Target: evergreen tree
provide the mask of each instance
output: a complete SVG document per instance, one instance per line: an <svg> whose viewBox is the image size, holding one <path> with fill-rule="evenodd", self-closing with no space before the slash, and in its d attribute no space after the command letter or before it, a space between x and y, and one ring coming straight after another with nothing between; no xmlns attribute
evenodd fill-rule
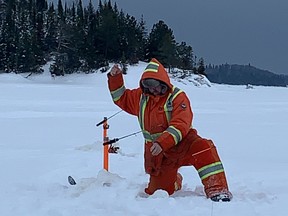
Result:
<svg viewBox="0 0 288 216"><path fill-rule="evenodd" d="M97 66L97 52L96 47L97 49L96 40L97 42L96 35L96 31L97 21L96 12L92 3L91 0L90 0L87 8L85 17L87 17L87 32L85 48L84 58L88 68L85 70L89 70L89 68L96 68Z"/></svg>
<svg viewBox="0 0 288 216"><path fill-rule="evenodd" d="M44 12L48 9L48 5L46 0L36 0L36 8L37 12Z"/></svg>
<svg viewBox="0 0 288 216"><path fill-rule="evenodd" d="M58 11L57 16L58 14L58 20L64 21L65 19L64 15L64 11L62 3L62 0L58 0L58 4L57 7Z"/></svg>
<svg viewBox="0 0 288 216"><path fill-rule="evenodd" d="M34 41L32 41L32 44L34 44L32 51L34 53L35 61L35 70L39 71L40 67L45 63L44 58L45 54L44 53L45 49L44 42L44 13L47 9L47 5L45 0L36 0L36 6L35 4L33 9L34 9L36 16L35 15L36 19L34 35L33 37Z"/></svg>
<svg viewBox="0 0 288 216"><path fill-rule="evenodd" d="M181 42L181 44L177 44L176 51L177 49L177 60L176 67L188 70L190 70L192 69L194 64L193 57L193 52L192 47L187 45L185 42Z"/></svg>
<svg viewBox="0 0 288 216"><path fill-rule="evenodd" d="M205 72L205 66L204 59L201 57L198 62L198 69L197 70L198 74L204 75L207 76Z"/></svg>
<svg viewBox="0 0 288 216"><path fill-rule="evenodd" d="M16 0L6 0L8 1L4 1L4 15L3 13L4 20L4 24L2 25L1 34L0 45L1 55L0 53L1 70L3 70L7 72L15 71L16 59L16 51L17 43L16 39L17 29L16 22L17 18L16 13L17 4Z"/></svg>
<svg viewBox="0 0 288 216"><path fill-rule="evenodd" d="M148 51L147 55L148 59L150 59L154 57L158 59L165 65L163 66L168 66L175 65L176 51L176 42L174 37L173 32L164 22L165 21L159 21L158 23L154 24L148 38Z"/></svg>
<svg viewBox="0 0 288 216"><path fill-rule="evenodd" d="M145 27L143 26L144 22L138 23L134 16L127 15L125 16L122 10L119 15L119 22L120 48L126 59L131 63L137 63L140 59L144 59L145 39Z"/></svg>
<svg viewBox="0 0 288 216"><path fill-rule="evenodd" d="M83 9L82 0L79 0L77 5L76 14L76 25L74 26L75 30L73 30L73 35L71 38L72 42L75 46L74 49L77 50L79 57L82 58L85 52L85 46L86 40L85 42L86 37L85 30L84 11Z"/></svg>
<svg viewBox="0 0 288 216"><path fill-rule="evenodd" d="M17 42L17 50L16 54L17 56L16 67L18 71L27 72L32 71L35 64L35 60L32 49L32 41L33 27L31 32L29 4L28 3L28 2L23 0L19 2L19 21L18 34L19 36Z"/></svg>
<svg viewBox="0 0 288 216"><path fill-rule="evenodd" d="M45 50L49 51L47 52L50 53L58 48L57 47L57 21L56 12L54 8L54 3L50 4L49 8L47 12L45 27Z"/></svg>
<svg viewBox="0 0 288 216"><path fill-rule="evenodd" d="M137 50L136 49L137 56L138 56L140 60L144 61L145 60L145 56L147 43L147 33L146 24L144 20L143 16L142 16L140 21L137 27L137 32L136 36L138 44L136 48Z"/></svg>
<svg viewBox="0 0 288 216"><path fill-rule="evenodd" d="M109 1L104 3L104 5L103 6L101 2L101 5L99 9L98 26L97 31L97 36L99 40L99 46L98 48L100 53L102 53L104 57L104 59L109 60L116 60L121 58L121 55L119 43L119 38L117 22L117 12L119 11L114 11L111 4L110 0Z"/></svg>
<svg viewBox="0 0 288 216"><path fill-rule="evenodd" d="M67 63L67 55L65 52L66 41L65 29L66 25L65 20L64 11L62 3L62 0L58 0L57 11L57 37L56 35L57 48L53 54L55 62L50 66L50 70L51 74L54 74L58 76L60 75L64 75L65 73L65 66Z"/></svg>

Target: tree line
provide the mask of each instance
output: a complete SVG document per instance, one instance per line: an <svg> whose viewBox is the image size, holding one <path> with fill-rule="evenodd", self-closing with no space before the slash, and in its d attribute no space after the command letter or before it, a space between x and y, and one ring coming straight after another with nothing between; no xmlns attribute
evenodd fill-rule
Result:
<svg viewBox="0 0 288 216"><path fill-rule="evenodd" d="M207 65L205 71L209 80L214 83L224 84L239 85L246 85L250 84L252 85L275 86L281 86L285 87L288 86L288 76L286 75L275 74L266 70L259 69L253 66L249 65L242 65L232 64L234 65L226 64L220 65Z"/></svg>
<svg viewBox="0 0 288 216"><path fill-rule="evenodd" d="M25 72L40 73L43 65L52 60L54 62L50 67L50 73L57 75L62 75L78 71L89 72L102 67L107 66L109 62L116 62L124 64L134 64L140 61L148 61L153 57L159 59L166 67L171 68L176 67L197 72L198 68L200 73L205 71L203 58L199 59L199 67L196 68L196 58L193 53L192 47L184 42L177 43L172 30L161 20L153 26L150 32L147 31L143 17L139 21L134 17L118 9L117 3L113 4L110 0L104 2L100 0L96 10L90 1L87 7L83 7L82 0L73 3L69 6L63 3L59 0L56 6L52 2L48 4L46 0L0 0L0 72L11 72L20 73Z"/></svg>

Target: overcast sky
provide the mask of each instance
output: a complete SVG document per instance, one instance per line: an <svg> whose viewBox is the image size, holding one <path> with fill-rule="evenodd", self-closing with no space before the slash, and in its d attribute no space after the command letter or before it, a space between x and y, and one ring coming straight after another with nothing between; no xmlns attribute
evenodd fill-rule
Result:
<svg viewBox="0 0 288 216"><path fill-rule="evenodd" d="M192 46L194 52L197 57L203 57L206 64L220 64L224 63L235 64L250 64L259 68L269 70L275 73L279 73L288 74L287 60L288 58L288 0L112 0L113 4L116 2L119 9L140 20L142 14L149 33L152 25L162 20L172 29L177 42L183 41ZM98 0L92 0L97 7L98 5ZM90 0L82 0L85 5Z"/></svg>

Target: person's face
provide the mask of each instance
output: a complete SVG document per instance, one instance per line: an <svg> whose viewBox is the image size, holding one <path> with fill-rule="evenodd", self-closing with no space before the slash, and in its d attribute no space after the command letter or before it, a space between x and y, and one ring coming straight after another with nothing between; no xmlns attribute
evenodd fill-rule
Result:
<svg viewBox="0 0 288 216"><path fill-rule="evenodd" d="M160 95L161 93L161 86L160 85L155 87L150 87L148 88L150 93L154 95Z"/></svg>
<svg viewBox="0 0 288 216"><path fill-rule="evenodd" d="M144 79L142 82L143 87L149 90L150 93L156 96L156 95L160 95L161 93L161 85L160 81L159 81L155 79Z"/></svg>

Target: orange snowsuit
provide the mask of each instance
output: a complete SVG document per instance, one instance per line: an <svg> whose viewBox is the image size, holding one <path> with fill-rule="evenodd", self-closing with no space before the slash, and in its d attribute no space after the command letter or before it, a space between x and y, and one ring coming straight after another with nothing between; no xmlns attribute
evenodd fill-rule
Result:
<svg viewBox="0 0 288 216"><path fill-rule="evenodd" d="M166 191L171 195L177 190L181 189L182 178L177 175L178 169L182 166L192 165L196 168L203 184L206 195L209 199L220 192L229 192L223 166L216 150L216 148L211 140L203 139L198 135L196 130L192 128L192 122L193 114L190 105L190 101L184 92L171 84L169 77L163 65L155 59L152 59L143 73L140 81L140 87L133 89L126 89L124 83L122 74L118 74L114 76L108 75L108 84L114 103L127 112L138 117L138 120L144 136L145 141L144 162L146 173L150 174L150 180L145 192L152 195L156 190L161 189ZM163 82L168 86L168 90L164 95L156 96L144 93L141 80L151 78L159 80ZM159 155L153 157L150 151L153 142L158 142L161 146L163 150Z"/></svg>

